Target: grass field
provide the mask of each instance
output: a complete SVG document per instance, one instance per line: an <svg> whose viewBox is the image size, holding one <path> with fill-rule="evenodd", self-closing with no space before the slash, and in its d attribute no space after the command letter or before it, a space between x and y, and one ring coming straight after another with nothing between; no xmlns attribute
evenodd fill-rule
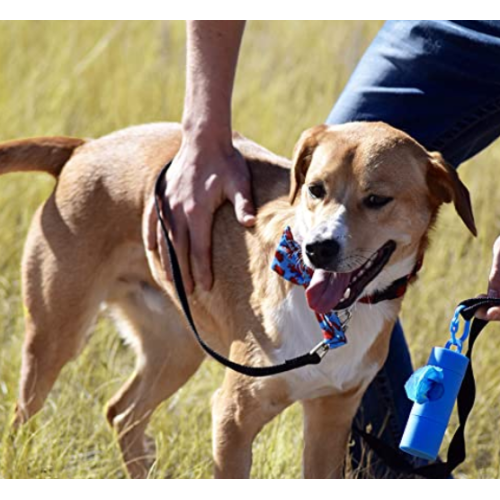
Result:
<svg viewBox="0 0 500 500"><path fill-rule="evenodd" d="M184 24L174 22L0 22L0 140L55 133L91 138L133 124L155 121L177 121L181 118L184 80ZM42 411L14 437L8 431L17 392L23 329L19 266L26 232L35 209L50 194L54 181L42 174L14 174L0 178L0 477L117 478L125 476L116 442L102 412L105 403L131 373L134 359L130 350L122 344L109 321L103 317L83 354L65 368ZM323 122L363 51L378 30L379 22L250 22L245 36L234 99L234 128L278 153L289 156L302 129ZM500 231L500 143L461 168L460 172L470 189L480 236L472 239L450 206L443 210L420 279L407 295L402 316L415 364L423 364L432 346L446 342L448 322L458 301L485 291L492 243ZM222 380L222 370L212 362L206 362L194 379L155 413L150 430L156 441L159 456L150 477L203 478L212 475L209 396ZM477 345L475 362L478 385L477 401L467 431L468 457L458 476L500 478L500 438L497 428L500 417L500 328L491 325ZM293 407L266 428L256 442L253 477L300 477L302 440L300 408Z"/></svg>

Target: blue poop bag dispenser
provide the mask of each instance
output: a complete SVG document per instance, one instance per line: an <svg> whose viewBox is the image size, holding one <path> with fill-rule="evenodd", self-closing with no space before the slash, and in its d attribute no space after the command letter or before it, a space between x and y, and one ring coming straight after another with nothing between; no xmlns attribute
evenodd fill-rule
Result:
<svg viewBox="0 0 500 500"><path fill-rule="evenodd" d="M427 365L417 370L406 383L405 388L408 396L414 403L400 445L400 449L417 457L430 460L435 460L437 456L461 385L469 363L469 359L461 353L463 343L469 334L470 322L465 323L463 335L459 338L455 337L459 327L459 315L464 306L458 306L450 325L451 337L444 348L434 347L429 358Z"/></svg>

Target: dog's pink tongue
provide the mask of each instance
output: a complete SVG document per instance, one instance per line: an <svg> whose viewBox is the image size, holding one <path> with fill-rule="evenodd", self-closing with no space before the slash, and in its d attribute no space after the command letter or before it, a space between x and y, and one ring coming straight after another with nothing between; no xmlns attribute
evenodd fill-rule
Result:
<svg viewBox="0 0 500 500"><path fill-rule="evenodd" d="M309 307L319 313L324 314L330 312L341 300L349 284L351 273L333 273L318 269L315 270L311 281L306 291L306 296Z"/></svg>

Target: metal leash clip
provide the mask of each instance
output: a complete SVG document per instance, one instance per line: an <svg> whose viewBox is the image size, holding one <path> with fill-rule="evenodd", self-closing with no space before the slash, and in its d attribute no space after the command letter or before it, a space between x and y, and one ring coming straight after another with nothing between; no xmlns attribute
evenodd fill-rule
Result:
<svg viewBox="0 0 500 500"><path fill-rule="evenodd" d="M316 354L321 358L323 358L327 353L330 349L330 346L328 340L324 339L312 349L309 354L313 355Z"/></svg>

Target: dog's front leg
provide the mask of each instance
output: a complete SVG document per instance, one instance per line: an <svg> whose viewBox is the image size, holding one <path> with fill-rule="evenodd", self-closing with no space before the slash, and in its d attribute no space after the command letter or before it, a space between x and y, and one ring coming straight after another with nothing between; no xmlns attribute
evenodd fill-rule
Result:
<svg viewBox="0 0 500 500"><path fill-rule="evenodd" d="M360 404L363 392L360 387L345 393L303 401L304 415L304 437L303 470L304 478L342 478L348 440L353 419Z"/></svg>
<svg viewBox="0 0 500 500"><path fill-rule="evenodd" d="M223 385L214 395L212 406L213 424L213 438L214 472L216 478L249 478L252 462L252 445L255 438L263 427L292 403L282 396L283 392L280 381L275 379L257 380L234 373L228 370Z"/></svg>

